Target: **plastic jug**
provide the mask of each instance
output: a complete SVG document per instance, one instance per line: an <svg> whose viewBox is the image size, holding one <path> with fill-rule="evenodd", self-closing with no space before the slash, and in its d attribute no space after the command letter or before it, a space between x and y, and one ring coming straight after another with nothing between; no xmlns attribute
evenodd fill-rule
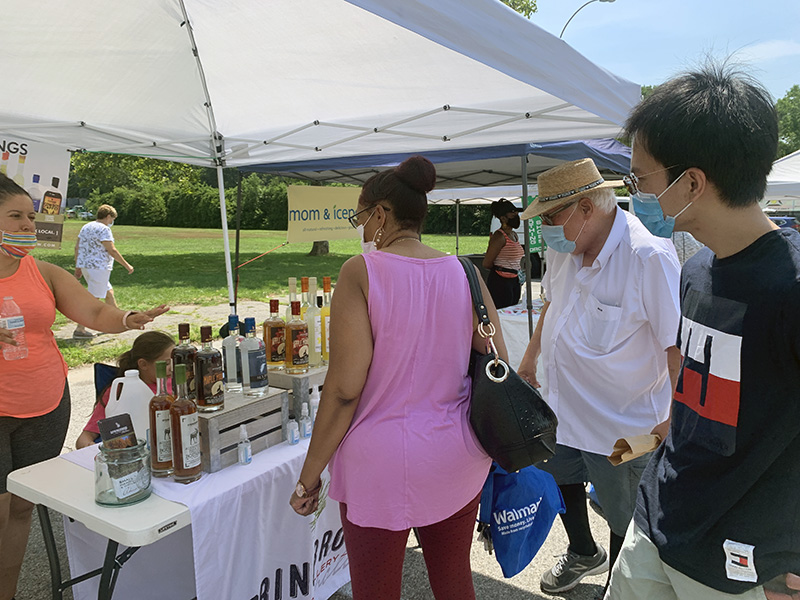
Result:
<svg viewBox="0 0 800 600"><path fill-rule="evenodd" d="M127 412L131 417L136 436L140 439L146 439L149 426L149 402L155 394L148 385L140 379L138 370L133 369L125 371L124 377L117 377L111 385L109 398L105 413L107 417L114 416Z"/></svg>

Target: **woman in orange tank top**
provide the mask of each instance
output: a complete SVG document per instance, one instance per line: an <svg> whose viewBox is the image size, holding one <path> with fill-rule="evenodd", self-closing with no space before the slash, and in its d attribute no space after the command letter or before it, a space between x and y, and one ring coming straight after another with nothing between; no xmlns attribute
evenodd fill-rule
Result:
<svg viewBox="0 0 800 600"><path fill-rule="evenodd" d="M23 317L27 354L14 359L9 351L7 358L0 351L0 379L7 391L0 396L0 599L5 600L13 597L27 542L33 505L7 491L7 476L12 471L57 456L61 450L69 421L69 390L67 382L67 368L51 331L56 309L76 322L104 332L115 333L142 327L169 308L162 306L143 312L123 311L95 299L75 278L60 267L33 259L28 253L36 244L33 203L29 195L18 185L0 172L0 298L12 297ZM18 345L12 330L0 327L0 350Z"/></svg>
<svg viewBox="0 0 800 600"><path fill-rule="evenodd" d="M493 216L497 217L501 224L500 228L493 233L483 260L483 266L490 271L487 280L487 286L494 302L498 309L519 303L521 288L519 278L520 262L524 255L524 251L514 230L520 225L519 210L509 201L503 198L493 203L491 208Z"/></svg>

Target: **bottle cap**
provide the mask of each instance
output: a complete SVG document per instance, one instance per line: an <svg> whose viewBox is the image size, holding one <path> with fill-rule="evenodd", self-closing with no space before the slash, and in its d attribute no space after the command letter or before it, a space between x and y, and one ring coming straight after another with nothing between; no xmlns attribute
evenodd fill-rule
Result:
<svg viewBox="0 0 800 600"><path fill-rule="evenodd" d="M60 179L57 177L52 177L52 187L58 187L60 183Z"/></svg>
<svg viewBox="0 0 800 600"><path fill-rule="evenodd" d="M190 336L190 327L189 323L180 323L178 326L178 335L180 340L188 340Z"/></svg>
<svg viewBox="0 0 800 600"><path fill-rule="evenodd" d="M323 290L326 292L330 292L331 288L331 277L329 276L324 276L323 279Z"/></svg>
<svg viewBox="0 0 800 600"><path fill-rule="evenodd" d="M275 313L279 312L279 300L277 299L271 299L270 302L270 309L271 313Z"/></svg>
<svg viewBox="0 0 800 600"><path fill-rule="evenodd" d="M166 378L167 368L167 361L156 361L156 375L158 379L162 379Z"/></svg>
<svg viewBox="0 0 800 600"><path fill-rule="evenodd" d="M38 184L40 180L40 175L38 174L34 174L32 179L34 184Z"/></svg>
<svg viewBox="0 0 800 600"><path fill-rule="evenodd" d="M201 342L205 343L207 342L211 342L213 338L212 327L210 326L201 326L200 330L201 338Z"/></svg>
<svg viewBox="0 0 800 600"><path fill-rule="evenodd" d="M176 364L173 370L173 374L176 385L186 384L186 364Z"/></svg>
<svg viewBox="0 0 800 600"><path fill-rule="evenodd" d="M255 318L253 317L246 317L244 323L245 327L245 331L246 333L250 333L255 332L256 327Z"/></svg>
<svg viewBox="0 0 800 600"><path fill-rule="evenodd" d="M301 290L304 294L308 292L309 284L309 277L302 277L301 280Z"/></svg>
<svg viewBox="0 0 800 600"><path fill-rule="evenodd" d="M238 330L239 326L239 320L237 315L231 314L228 318L228 328L229 332L234 330Z"/></svg>

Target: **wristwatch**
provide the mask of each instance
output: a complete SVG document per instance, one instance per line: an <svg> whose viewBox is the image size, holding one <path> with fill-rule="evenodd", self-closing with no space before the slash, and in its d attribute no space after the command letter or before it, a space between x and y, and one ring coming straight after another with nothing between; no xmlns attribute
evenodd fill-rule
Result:
<svg viewBox="0 0 800 600"><path fill-rule="evenodd" d="M316 493L320 488L322 483L320 479L317 485L313 489L307 490L304 484L300 481L297 482L295 489L295 494L300 498L305 498L310 496Z"/></svg>

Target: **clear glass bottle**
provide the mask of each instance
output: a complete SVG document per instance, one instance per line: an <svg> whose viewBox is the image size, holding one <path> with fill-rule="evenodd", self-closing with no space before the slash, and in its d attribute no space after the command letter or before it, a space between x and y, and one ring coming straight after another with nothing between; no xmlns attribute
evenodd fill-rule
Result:
<svg viewBox="0 0 800 600"><path fill-rule="evenodd" d="M285 329L286 323L279 315L279 300L275 299L270 299L270 317L263 322L263 340L266 348L268 368L279 370L284 369L286 348L285 337Z"/></svg>
<svg viewBox="0 0 800 600"><path fill-rule="evenodd" d="M170 418L174 480L181 483L190 483L200 478L202 474L201 453L199 435L199 421L196 403L188 397L186 381L186 366L182 364L174 365L173 377L178 389L177 397L170 407Z"/></svg>
<svg viewBox="0 0 800 600"><path fill-rule="evenodd" d="M0 326L11 331L13 335L16 346L9 344L2 344L3 358L8 361L23 359L28 356L28 348L25 336L25 326L24 317L19 307L15 302L12 296L5 296L0 307Z"/></svg>
<svg viewBox="0 0 800 600"><path fill-rule="evenodd" d="M308 326L309 352L309 367L319 367L322 363L322 342L321 319L321 311L316 302L316 277L310 277L309 279L307 296L309 305L305 313L304 319Z"/></svg>
<svg viewBox="0 0 800 600"><path fill-rule="evenodd" d="M228 319L228 327L229 335L223 339L222 348L225 390L231 392L242 391L242 366L240 350L240 346L241 342L244 338L239 334L239 320L237 315L231 314Z"/></svg>
<svg viewBox="0 0 800 600"><path fill-rule="evenodd" d="M190 327L189 323L179 323L178 330L179 344L173 348L172 353L173 368L179 364L184 364L186 368L186 380L188 397L193 400L197 398L196 391L195 371L194 368L197 349L190 341ZM177 396L177 384L173 376L173 396Z"/></svg>
<svg viewBox="0 0 800 600"><path fill-rule="evenodd" d="M174 396L170 392L167 385L167 361L156 361L157 394L149 402L149 424L151 456L151 472L154 477L165 477L173 473L171 432L170 425L170 407L174 400Z"/></svg>
<svg viewBox="0 0 800 600"><path fill-rule="evenodd" d="M255 318L247 317L245 321L245 337L241 344L243 389L246 396L261 397L267 393L269 385L265 346L261 338L256 336Z"/></svg>
<svg viewBox="0 0 800 600"><path fill-rule="evenodd" d="M252 463L252 449L250 440L249 440L246 428L246 424L241 424L239 429L240 431L240 440L238 446L238 460L239 464L246 465Z"/></svg>
<svg viewBox="0 0 800 600"><path fill-rule="evenodd" d="M301 417L299 422L300 436L303 439L311 437L312 433L312 424L310 416L309 411L308 403L304 402L301 408Z"/></svg>
<svg viewBox="0 0 800 600"><path fill-rule="evenodd" d="M305 314L308 309L310 305L309 294L309 277L301 277L301 297L300 295L301 310L300 315L301 319L305 320Z"/></svg>
<svg viewBox="0 0 800 600"><path fill-rule="evenodd" d="M323 303L320 309L322 345L322 364L327 365L329 360L330 336L330 313L331 291L331 277L326 275L323 279Z"/></svg>
<svg viewBox="0 0 800 600"><path fill-rule="evenodd" d="M288 277L289 297L289 303L287 307L286 312L285 322L289 322L292 317L291 306L292 302L297 301L297 278L293 277Z"/></svg>
<svg viewBox="0 0 800 600"><path fill-rule="evenodd" d="M221 352L213 347L213 336L211 326L201 326L201 339L202 347L197 352L195 359L195 369L197 385L197 409L202 412L212 412L224 408L224 389L222 356Z"/></svg>
<svg viewBox="0 0 800 600"><path fill-rule="evenodd" d="M300 318L300 301L294 301L291 306L292 312L292 318L286 325L286 372L292 374L301 374L308 372L308 356L309 352L308 343L308 324Z"/></svg>

